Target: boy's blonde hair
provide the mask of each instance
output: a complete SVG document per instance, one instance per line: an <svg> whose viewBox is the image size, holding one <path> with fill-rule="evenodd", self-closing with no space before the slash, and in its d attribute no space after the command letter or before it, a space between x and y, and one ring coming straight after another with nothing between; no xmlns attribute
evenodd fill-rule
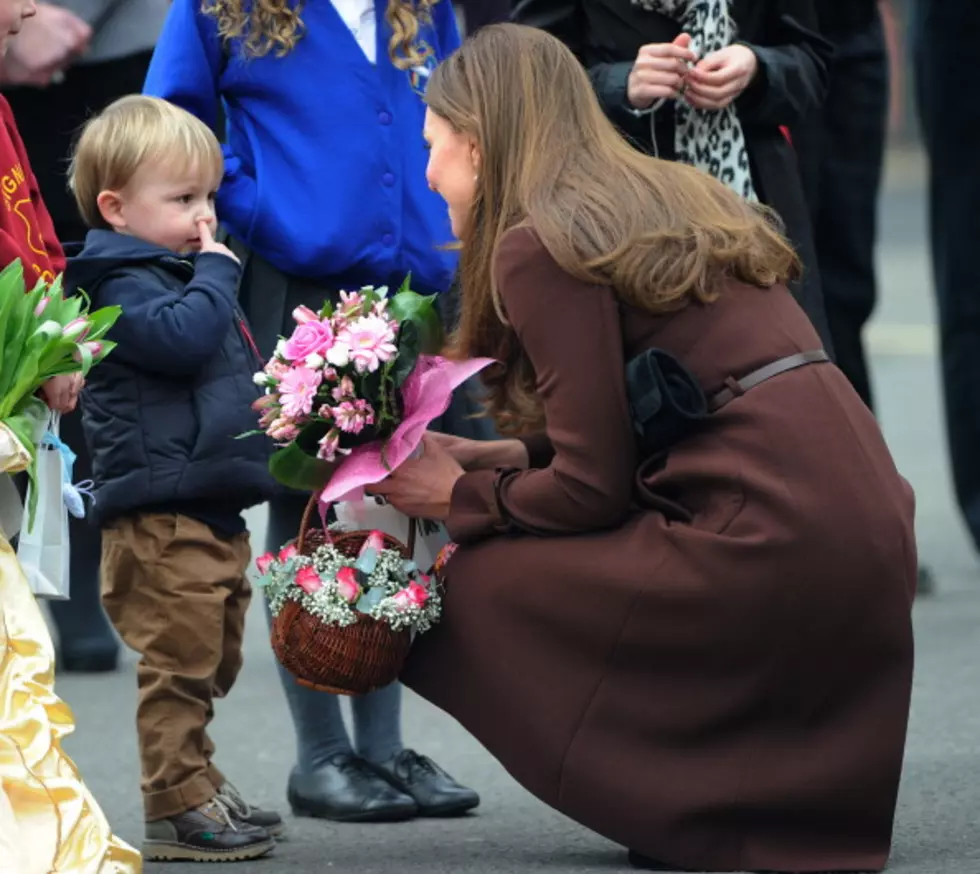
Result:
<svg viewBox="0 0 980 874"><path fill-rule="evenodd" d="M224 41L241 40L245 57L260 57L273 51L280 58L291 52L302 36L304 26L301 15L304 0L203 0L202 11L216 19L219 34ZM431 11L437 0L387 0L385 18L393 31L389 43L389 58L398 69L406 70L425 62L426 57L417 44L419 25L431 21Z"/></svg>
<svg viewBox="0 0 980 874"><path fill-rule="evenodd" d="M108 228L97 203L101 191L122 189L145 161L156 161L164 168L181 173L195 167L201 173L213 174L215 188L223 176L223 156L217 137L202 121L183 109L161 99L142 95L129 95L117 100L85 124L76 143L69 171L68 182L83 219L91 227Z"/></svg>

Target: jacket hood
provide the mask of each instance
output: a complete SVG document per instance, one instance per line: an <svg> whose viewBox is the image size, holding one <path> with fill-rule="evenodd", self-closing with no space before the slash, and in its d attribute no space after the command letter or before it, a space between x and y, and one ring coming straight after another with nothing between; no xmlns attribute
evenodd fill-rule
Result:
<svg viewBox="0 0 980 874"><path fill-rule="evenodd" d="M108 230L96 229L88 232L84 244L67 248L68 260L65 276L66 291L70 293L78 289L88 291L110 272L119 268L148 262L166 263L193 262L194 255L183 257L168 249L131 236Z"/></svg>

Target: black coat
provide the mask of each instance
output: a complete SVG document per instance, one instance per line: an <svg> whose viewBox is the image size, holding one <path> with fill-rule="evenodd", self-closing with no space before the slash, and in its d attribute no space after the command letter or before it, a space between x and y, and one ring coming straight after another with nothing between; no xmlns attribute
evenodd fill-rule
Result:
<svg viewBox="0 0 980 874"><path fill-rule="evenodd" d="M91 454L95 484L92 517L99 525L130 512L179 512L202 520L230 534L243 525L234 522L244 508L266 501L276 487L268 471L270 444L264 437L234 438L257 427L257 415L249 406L261 394L252 377L263 366L235 306L240 267L228 257L211 253L185 257L134 238L103 230L90 231L83 252L68 261L67 288L86 291L95 307L120 305L124 312L106 338L119 344L89 375L82 400L84 429Z"/></svg>
<svg viewBox="0 0 980 874"><path fill-rule="evenodd" d="M821 105L827 88L827 65L833 49L817 32L813 0L734 0L731 9L739 42L751 47L759 59L759 74L735 104L745 135L755 188L760 199L779 214L805 265L805 281L793 292L829 346L809 218L794 151L781 128L792 129ZM606 115L636 147L652 155L655 150L649 117L637 117L629 112L626 91L628 76L639 49L645 44L672 41L682 30L675 20L633 5L629 0L517 0L512 18L517 22L547 30L571 48L586 67ZM656 118L656 152L663 158L673 158L672 112L658 112Z"/></svg>

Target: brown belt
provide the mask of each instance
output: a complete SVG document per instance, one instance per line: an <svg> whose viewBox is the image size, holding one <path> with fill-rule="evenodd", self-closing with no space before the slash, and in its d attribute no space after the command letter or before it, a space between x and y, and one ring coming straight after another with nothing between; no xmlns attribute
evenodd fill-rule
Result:
<svg viewBox="0 0 980 874"><path fill-rule="evenodd" d="M726 387L711 397L708 402L709 411L714 412L761 383L773 377L805 365L831 361L828 355L823 349L804 352L785 357L762 367L737 380L730 376L725 382Z"/></svg>

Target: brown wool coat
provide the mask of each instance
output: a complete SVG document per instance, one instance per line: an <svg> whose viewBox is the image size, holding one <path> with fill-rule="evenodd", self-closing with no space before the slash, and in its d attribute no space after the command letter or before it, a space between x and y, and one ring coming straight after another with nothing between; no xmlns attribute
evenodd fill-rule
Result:
<svg viewBox="0 0 980 874"><path fill-rule="evenodd" d="M816 871L883 868L888 854L909 709L913 659L911 613L916 565L912 491L896 471L877 424L834 364L813 364L775 377L730 402L700 433L681 442L645 483L650 492L691 511L685 523L638 505L634 482L638 461L627 405L623 363L646 348L659 347L683 361L709 394L771 361L820 346L813 328L788 292L731 285L716 303L660 317L622 308L610 289L584 285L561 270L529 229L505 237L498 258L500 289L509 317L535 369L547 419L547 439L530 440L532 470L466 473L455 489L448 526L461 547L448 565L444 618L438 627L416 641L402 678L410 687L460 720L529 791L601 835L675 866L700 870Z"/></svg>

